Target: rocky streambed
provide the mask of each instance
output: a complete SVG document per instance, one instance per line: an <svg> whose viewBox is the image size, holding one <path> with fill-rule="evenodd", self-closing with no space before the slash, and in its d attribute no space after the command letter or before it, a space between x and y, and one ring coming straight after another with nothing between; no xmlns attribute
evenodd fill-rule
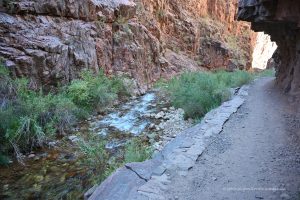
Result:
<svg viewBox="0 0 300 200"><path fill-rule="evenodd" d="M147 144L145 148L150 146L155 151L161 151L166 144L174 138L179 133L192 125L192 121L188 120L184 120L184 110L170 107L169 102L164 98L157 96L157 91L152 91L142 96L131 98L128 102L118 105L105 115L100 115L92 116L74 128L72 134L58 140L49 142L47 147L43 149L39 149L23 156L25 165L14 162L7 167L1 167L0 179L1 183L0 194L0 199L79 199L83 197L84 192L98 182L93 175L104 173L99 167L98 171L86 162L86 156L81 152L79 143L95 137L100 138L105 142L105 149L108 153L108 162L115 159L120 160L124 159L122 152L127 143L134 138L138 137Z"/></svg>

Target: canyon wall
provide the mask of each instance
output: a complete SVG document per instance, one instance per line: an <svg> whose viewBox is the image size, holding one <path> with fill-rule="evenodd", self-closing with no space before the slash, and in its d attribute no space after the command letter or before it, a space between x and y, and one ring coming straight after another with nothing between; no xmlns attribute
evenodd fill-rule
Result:
<svg viewBox="0 0 300 200"><path fill-rule="evenodd" d="M238 7L238 19L251 22L253 31L263 31L271 36L271 39L277 43L278 47L273 56L274 64L276 68L277 83L288 93L294 95L300 95L300 1L292 0L240 0Z"/></svg>
<svg viewBox="0 0 300 200"><path fill-rule="evenodd" d="M60 84L66 84L78 76L83 69L90 69L96 72L102 69L108 76L114 74L123 75L133 80L138 91L142 93L160 78L167 78L186 70L202 70L219 68L234 69L238 68L247 69L251 67L252 53L256 35L251 31L248 23L234 21L237 0L228 1L216 0L116 0L63 0L59 1L29 0L2 0L0 4L0 55L4 60L6 66L10 68L14 76L25 76L30 78L30 86L37 89L42 85L48 88L55 87Z"/></svg>
<svg viewBox="0 0 300 200"><path fill-rule="evenodd" d="M276 43L271 41L271 39L269 35L262 33L264 32L259 32L257 35L256 43L253 51L253 55L252 68L261 69L265 69L272 66L268 63L273 62L273 61L272 57L277 48L277 47Z"/></svg>

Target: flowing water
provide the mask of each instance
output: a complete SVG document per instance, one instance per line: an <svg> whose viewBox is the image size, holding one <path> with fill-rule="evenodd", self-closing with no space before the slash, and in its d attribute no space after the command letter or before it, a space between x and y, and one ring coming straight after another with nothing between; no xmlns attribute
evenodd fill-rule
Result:
<svg viewBox="0 0 300 200"><path fill-rule="evenodd" d="M136 136L142 133L150 123L150 119L146 118L145 115L156 110L152 103L153 103L155 99L155 93L148 93L140 98L129 102L123 105L116 111L109 114L100 120L95 120L90 123L90 131L94 132L103 137L109 137L109 135L117 134L121 132L123 134L127 134L131 135ZM126 140L122 139L113 138L106 144L106 148L113 149L126 143Z"/></svg>
<svg viewBox="0 0 300 200"><path fill-rule="evenodd" d="M0 199L80 199L86 190L93 186L93 175L94 171L87 166L84 161L85 157L78 153L78 146L76 142L72 142L66 137L59 141L57 147L53 149L40 149L36 152L32 152L30 158L26 154L25 166L21 165L16 162L7 167L0 167ZM83 123L73 138L89 138L89 134L97 135L107 141L106 147L110 152L122 146L130 139L143 133L151 122L145 115L156 111L156 98L155 93L149 93L139 98L133 99L126 103L115 108L113 112L101 117L95 117L89 120L89 123ZM110 155L115 156L112 152Z"/></svg>

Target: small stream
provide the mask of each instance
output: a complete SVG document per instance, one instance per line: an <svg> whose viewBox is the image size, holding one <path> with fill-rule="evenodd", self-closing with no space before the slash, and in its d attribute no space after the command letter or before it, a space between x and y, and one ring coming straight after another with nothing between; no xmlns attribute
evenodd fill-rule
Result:
<svg viewBox="0 0 300 200"><path fill-rule="evenodd" d="M131 101L119 107L117 111L111 113L99 120L95 120L95 119L90 122L90 131L96 133L104 138L109 138L110 138L107 144L106 145L106 149L113 149L117 147L121 146L126 143L126 139L121 139L111 138L110 135L119 134L119 133L131 135L136 136L142 133L147 127L151 122L145 115L155 111L155 104L151 104L155 101L155 93L148 93L140 98Z"/></svg>
<svg viewBox="0 0 300 200"><path fill-rule="evenodd" d="M82 138L89 138L89 134L97 135L107 141L106 146L107 150L113 152L126 144L126 142L132 138L140 135L147 131L149 126L156 119L150 119L147 115L158 112L156 93L152 92L140 97L132 99L126 103L118 106L111 112L103 116L95 116L89 119L87 123L83 123L72 135L57 141L55 148L50 148L40 149L25 156L25 166L19 164L15 161L8 167L0 167L0 180L1 184L0 189L0 199L82 199L84 192L95 184L92 180L93 173L89 173L94 169L89 169L83 162L84 158L78 152L78 147L75 140ZM114 156L114 152L109 155Z"/></svg>

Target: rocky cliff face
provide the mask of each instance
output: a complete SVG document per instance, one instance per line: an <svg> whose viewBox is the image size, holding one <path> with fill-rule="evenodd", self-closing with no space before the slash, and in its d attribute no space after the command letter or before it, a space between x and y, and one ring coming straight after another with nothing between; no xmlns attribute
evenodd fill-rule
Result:
<svg viewBox="0 0 300 200"><path fill-rule="evenodd" d="M145 90L161 77L168 78L184 70L196 70L218 68L249 68L251 64L252 47L255 40L254 35L251 31L248 24L234 22L234 17L237 0L228 1L214 0L137 0L133 1L129 0L69 0L55 1L33 0L5 0L0 2L0 57L4 58L6 65L11 68L15 76L28 76L31 81L31 87L36 88L42 85L54 87L58 84L65 84L76 78L82 69L91 69L96 72L103 69L107 75L114 74L123 74L133 79L140 93Z"/></svg>
<svg viewBox="0 0 300 200"><path fill-rule="evenodd" d="M300 95L300 1L290 0L240 0L239 4L238 19L252 22L252 29L256 31L263 31L271 36L271 39L277 43L278 47L277 51L273 55L277 72L277 83L282 86L285 91L295 95Z"/></svg>
<svg viewBox="0 0 300 200"><path fill-rule="evenodd" d="M270 62L274 60L272 59L270 59L276 50L277 48L277 46L275 42L272 42L269 35L262 33L264 32L259 32L257 35L257 37L255 47L253 51L253 55L252 68L262 69L266 69L267 67L271 67Z"/></svg>

